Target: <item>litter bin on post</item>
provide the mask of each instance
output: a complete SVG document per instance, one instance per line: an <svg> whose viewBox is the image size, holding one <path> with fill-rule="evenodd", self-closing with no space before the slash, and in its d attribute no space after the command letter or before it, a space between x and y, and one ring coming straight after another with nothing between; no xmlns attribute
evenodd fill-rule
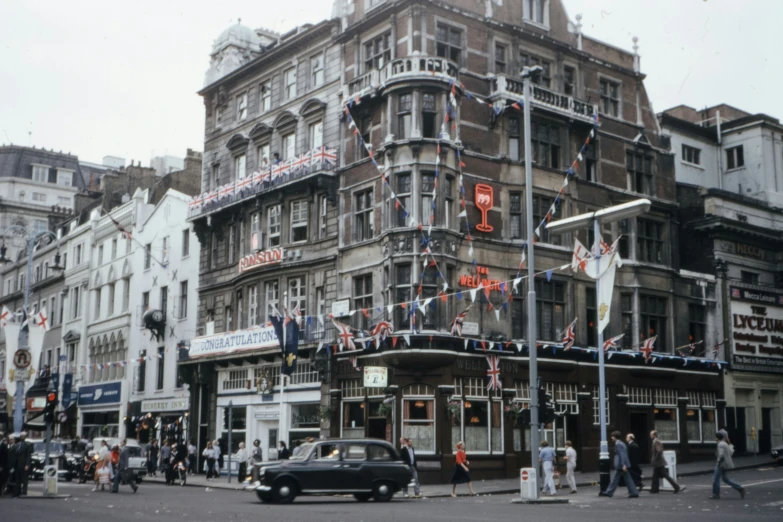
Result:
<svg viewBox="0 0 783 522"><path fill-rule="evenodd" d="M671 450L666 450L663 454L669 476L673 481L677 482L677 461L676 452ZM664 480L661 483L660 487L662 490L673 491L673 487L669 483L668 481Z"/></svg>
<svg viewBox="0 0 783 522"><path fill-rule="evenodd" d="M58 491L58 477L57 466L49 465L44 467L43 477L44 485L44 496L57 495Z"/></svg>
<svg viewBox="0 0 783 522"><path fill-rule="evenodd" d="M522 468L520 471L520 497L525 500L534 500L538 498L537 473L536 468Z"/></svg>

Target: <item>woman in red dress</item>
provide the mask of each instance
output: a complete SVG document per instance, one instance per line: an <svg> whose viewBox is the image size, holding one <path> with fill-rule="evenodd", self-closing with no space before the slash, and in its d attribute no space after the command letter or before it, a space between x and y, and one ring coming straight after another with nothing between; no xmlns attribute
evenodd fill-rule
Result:
<svg viewBox="0 0 783 522"><path fill-rule="evenodd" d="M455 458L456 465L451 480L453 486L451 496L456 498L456 485L459 484L467 483L469 487L471 496L475 496L475 492L473 491L471 479L468 466L470 465L466 455L464 442L459 441L456 446L457 452Z"/></svg>

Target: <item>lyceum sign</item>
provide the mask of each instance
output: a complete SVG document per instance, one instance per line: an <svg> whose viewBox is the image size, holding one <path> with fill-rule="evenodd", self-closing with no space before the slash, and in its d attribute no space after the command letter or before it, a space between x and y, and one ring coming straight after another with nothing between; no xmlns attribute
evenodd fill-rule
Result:
<svg viewBox="0 0 783 522"><path fill-rule="evenodd" d="M732 358L731 362L734 369L778 373L783 373L783 305L783 295L748 289L732 287L730 291L731 296Z"/></svg>

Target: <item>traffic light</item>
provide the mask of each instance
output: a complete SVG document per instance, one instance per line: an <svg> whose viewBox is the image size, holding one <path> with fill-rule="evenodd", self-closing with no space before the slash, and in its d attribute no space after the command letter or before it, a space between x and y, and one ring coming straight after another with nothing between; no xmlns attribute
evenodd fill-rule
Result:
<svg viewBox="0 0 783 522"><path fill-rule="evenodd" d="M59 402L58 399L58 395L56 391L51 391L47 393L45 410L44 411L44 419L46 423L54 423L55 419L55 414L56 408Z"/></svg>
<svg viewBox="0 0 783 522"><path fill-rule="evenodd" d="M539 388L538 393L539 417L539 423L546 424L553 422L555 418L554 404L551 400L551 397L544 388Z"/></svg>

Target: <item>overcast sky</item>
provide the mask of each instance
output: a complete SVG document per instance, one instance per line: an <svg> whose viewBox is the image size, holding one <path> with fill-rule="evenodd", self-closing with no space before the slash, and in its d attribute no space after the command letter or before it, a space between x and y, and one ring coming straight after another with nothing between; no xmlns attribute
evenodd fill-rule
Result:
<svg viewBox="0 0 783 522"><path fill-rule="evenodd" d="M201 88L213 40L239 16L246 25L284 31L306 22L316 22L331 15L331 0L249 1L151 0L118 2L102 0L43 1L33 0L5 0L0 11L0 141L73 152L83 160L100 162L104 155L116 155L147 164L152 156L166 154L184 156L186 148L203 149L204 106L196 91ZM657 112L682 103L698 108L724 102L751 112L761 112L783 118L783 103L777 93L781 76L776 36L783 13L783 1L768 0L564 0L570 18L581 12L584 33L630 51L632 36L639 36L642 71L647 74L646 87Z"/></svg>

